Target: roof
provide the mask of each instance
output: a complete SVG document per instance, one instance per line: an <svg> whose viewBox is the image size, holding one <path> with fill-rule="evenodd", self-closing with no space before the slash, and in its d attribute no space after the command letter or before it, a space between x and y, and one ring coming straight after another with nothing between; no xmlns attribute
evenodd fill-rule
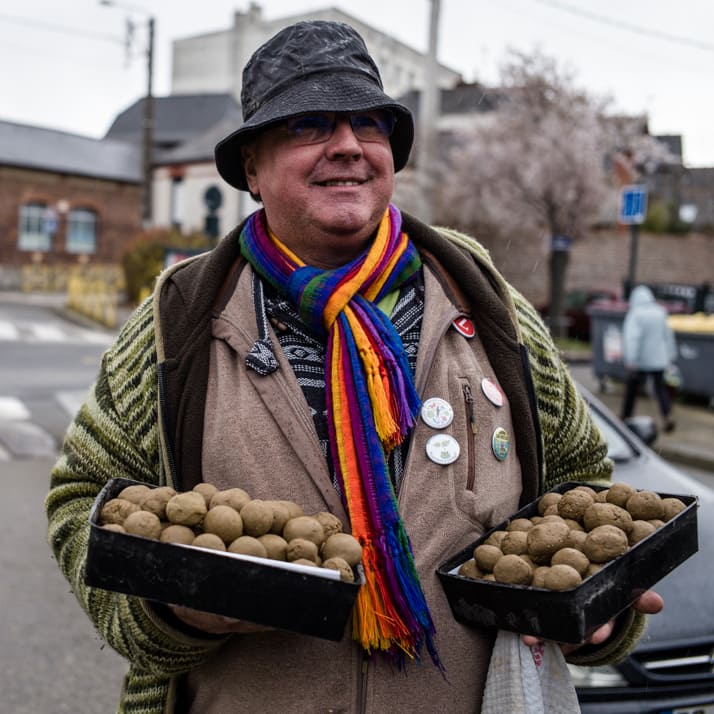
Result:
<svg viewBox="0 0 714 714"><path fill-rule="evenodd" d="M154 132L153 143L155 147L169 148L187 141L204 132L225 117L235 117L236 124L241 122L240 107L231 94L225 93L202 94L184 94L154 97ZM144 110L146 98L141 98L118 115L104 137L140 144L143 137Z"/></svg>
<svg viewBox="0 0 714 714"><path fill-rule="evenodd" d="M188 140L184 143L172 149L155 151L153 161L155 165L173 165L185 163L194 163L207 162L214 163L214 151L216 144L240 126L241 121L230 115L220 120L203 132Z"/></svg>
<svg viewBox="0 0 714 714"><path fill-rule="evenodd" d="M0 165L10 166L139 184L142 179L142 161L140 148L126 143L96 139L46 128L0 120Z"/></svg>
<svg viewBox="0 0 714 714"><path fill-rule="evenodd" d="M440 90L440 115L466 114L488 112L497 108L498 102L502 100L505 94L504 90L500 89L489 88L477 83L462 83L452 88ZM421 91L414 89L398 99L411 110L415 117L419 117Z"/></svg>
<svg viewBox="0 0 714 714"><path fill-rule="evenodd" d="M682 157L682 135L656 135L655 138L667 147L670 153L681 161Z"/></svg>

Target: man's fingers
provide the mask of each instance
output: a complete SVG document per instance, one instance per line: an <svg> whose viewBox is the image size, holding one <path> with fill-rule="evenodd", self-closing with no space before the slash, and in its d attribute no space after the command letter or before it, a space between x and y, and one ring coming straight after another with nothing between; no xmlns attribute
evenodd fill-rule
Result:
<svg viewBox="0 0 714 714"><path fill-rule="evenodd" d="M654 591L648 590L643 593L635 602L632 607L639 612L646 614L658 614L664 607L664 600L659 594Z"/></svg>

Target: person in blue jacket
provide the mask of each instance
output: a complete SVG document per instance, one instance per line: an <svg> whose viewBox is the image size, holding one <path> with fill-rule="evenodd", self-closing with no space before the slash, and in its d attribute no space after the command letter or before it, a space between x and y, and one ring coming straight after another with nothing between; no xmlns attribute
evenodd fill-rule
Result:
<svg viewBox="0 0 714 714"><path fill-rule="evenodd" d="M628 372L621 417L625 419L632 416L637 395L648 379L652 381L665 431L671 431L675 425L672 415L672 404L664 378L665 370L674 362L677 353L674 335L668 324L666 310L656 302L651 289L643 284L633 289L630 297L629 308L624 320L623 329L623 361Z"/></svg>

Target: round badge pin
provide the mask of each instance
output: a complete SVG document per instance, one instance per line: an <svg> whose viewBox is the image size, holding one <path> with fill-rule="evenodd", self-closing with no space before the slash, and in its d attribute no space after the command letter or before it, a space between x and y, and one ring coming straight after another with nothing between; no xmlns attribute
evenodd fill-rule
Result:
<svg viewBox="0 0 714 714"><path fill-rule="evenodd" d="M491 445L494 455L499 461L503 461L508 455L510 447L510 438L507 430L502 427L497 427L493 433Z"/></svg>
<svg viewBox="0 0 714 714"><path fill-rule="evenodd" d="M456 331L468 339L472 339L475 335L475 326L473 321L469 318L465 316L461 316L453 321L452 324Z"/></svg>
<svg viewBox="0 0 714 714"><path fill-rule="evenodd" d="M433 397L426 400L423 404L421 410L421 416L424 422L429 426L436 429L442 429L450 425L454 417L454 411L451 405L444 399L437 397Z"/></svg>
<svg viewBox="0 0 714 714"><path fill-rule="evenodd" d="M447 465L452 463L460 456L460 446L454 437L448 434L438 434L431 437L426 444L426 452L429 459L434 462L441 465Z"/></svg>
<svg viewBox="0 0 714 714"><path fill-rule="evenodd" d="M481 387L482 391L488 400L497 407L503 406L504 402L504 397L503 393L496 383L491 378L486 377L481 380Z"/></svg>

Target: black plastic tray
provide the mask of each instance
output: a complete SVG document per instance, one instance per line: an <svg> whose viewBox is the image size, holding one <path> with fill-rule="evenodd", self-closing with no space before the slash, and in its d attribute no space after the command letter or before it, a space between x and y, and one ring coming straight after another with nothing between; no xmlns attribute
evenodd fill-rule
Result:
<svg viewBox="0 0 714 714"><path fill-rule="evenodd" d="M695 496L673 495L685 503L686 509L649 536L633 546L622 556L612 561L577 587L566 591L557 591L471 579L456 574L458 567L472 557L474 548L482 543L493 531L502 530L515 518L537 516L537 501L530 503L507 520L486 532L482 537L443 563L437 571L455 618L466 625L503 629L569 643L581 643L592 632L632 604L639 596L698 550L696 510L698 506ZM569 481L551 490L560 493L579 485L587 485L600 491L603 487ZM673 494L659 494L666 498Z"/></svg>
<svg viewBox="0 0 714 714"><path fill-rule="evenodd" d="M134 535L112 532L99 525L101 506L127 486L138 482L126 479L112 479L105 486L95 501L90 516L90 533L85 578L88 585L164 603L170 603L334 641L341 641L355 599L363 581L361 566L357 568L359 582L349 583L310 573L310 569L274 561L167 543Z"/></svg>

